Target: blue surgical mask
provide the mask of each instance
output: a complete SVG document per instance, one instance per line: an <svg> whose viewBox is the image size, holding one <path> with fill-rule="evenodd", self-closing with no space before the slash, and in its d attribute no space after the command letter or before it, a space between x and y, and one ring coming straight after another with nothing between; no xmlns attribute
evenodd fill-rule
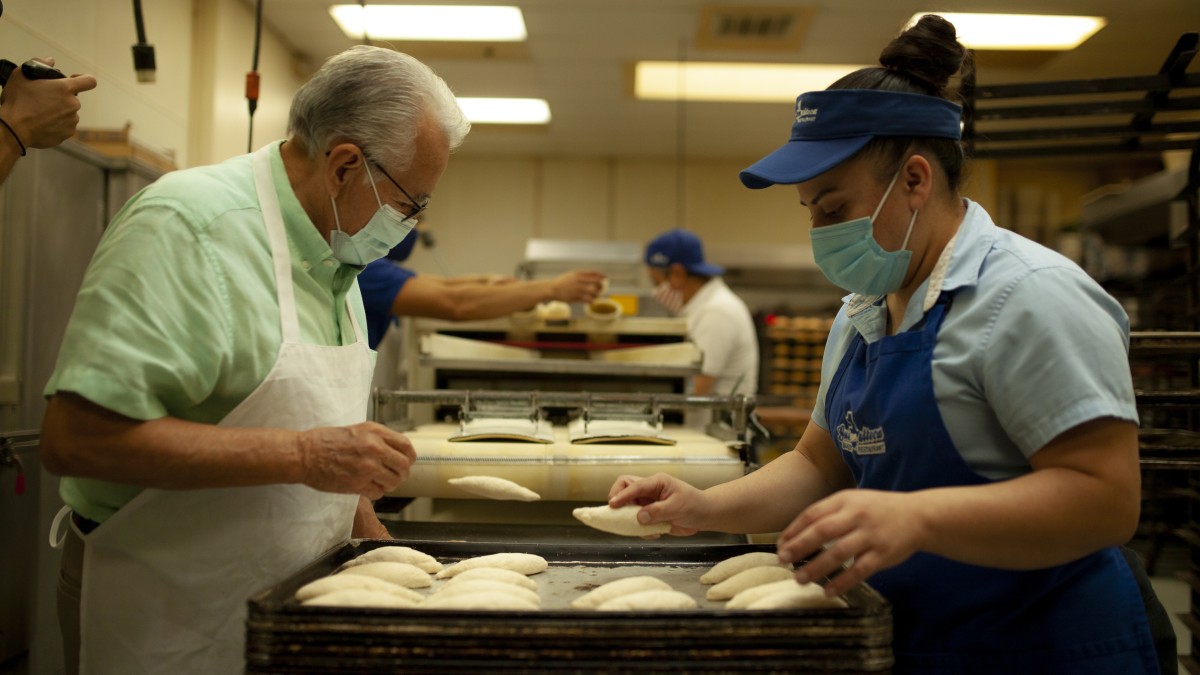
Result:
<svg viewBox="0 0 1200 675"><path fill-rule="evenodd" d="M913 213L903 244L898 251L885 251L873 237L874 222L900 175L897 171L872 216L857 219L834 225L815 228L810 232L815 262L829 280L839 287L851 292L869 296L884 295L898 290L902 285L912 254L906 247L918 212Z"/></svg>
<svg viewBox="0 0 1200 675"><path fill-rule="evenodd" d="M365 226L351 237L341 230L336 201L331 197L335 222L335 230L330 233L330 244L335 258L345 264L362 267L387 255L390 250L404 240L416 223L416 219L407 217L390 205L384 204L380 198L368 164L364 165L367 170L371 186L376 198L379 208Z"/></svg>

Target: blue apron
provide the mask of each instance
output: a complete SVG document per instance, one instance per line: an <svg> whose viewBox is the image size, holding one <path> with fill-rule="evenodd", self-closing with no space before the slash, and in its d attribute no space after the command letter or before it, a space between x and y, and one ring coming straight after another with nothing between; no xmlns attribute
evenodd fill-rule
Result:
<svg viewBox="0 0 1200 675"><path fill-rule="evenodd" d="M920 552L896 567L876 573L867 581L893 604L896 672L957 673L1121 675L1158 673L1157 660L1141 598L1131 572L1118 549L1111 546L1071 563L1034 571L1011 571L971 565ZM941 417L933 389L931 362L937 335L950 304L951 293L943 293L936 304L912 330L867 344L861 335L856 335L830 383L825 410L831 433L860 488L905 492L947 486L981 485L992 481L972 470L957 451Z"/></svg>

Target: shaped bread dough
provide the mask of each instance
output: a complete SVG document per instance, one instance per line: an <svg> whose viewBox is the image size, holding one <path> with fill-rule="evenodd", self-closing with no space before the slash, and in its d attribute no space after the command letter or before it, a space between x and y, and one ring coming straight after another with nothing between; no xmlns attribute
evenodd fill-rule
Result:
<svg viewBox="0 0 1200 675"><path fill-rule="evenodd" d="M725 604L726 609L747 609L756 602L773 595L782 594L800 593L817 598L825 599L824 588L818 584L810 582L805 584L798 584L793 578L749 588L737 594Z"/></svg>
<svg viewBox="0 0 1200 675"><path fill-rule="evenodd" d="M746 569L711 587L706 593L706 600L728 600L744 590L757 586L780 581L793 579L794 572L786 567L776 566L762 566Z"/></svg>
<svg viewBox="0 0 1200 675"><path fill-rule="evenodd" d="M485 580L498 581L511 584L534 591L538 591L538 585L536 581L520 573L511 570L492 567L480 567L469 569L451 578L444 585L448 586L470 580Z"/></svg>
<svg viewBox="0 0 1200 675"><path fill-rule="evenodd" d="M430 555L412 548L404 546L382 546L361 555L345 563L343 569L358 565L376 562L397 562L411 564L428 573L434 573L442 569L443 565Z"/></svg>
<svg viewBox="0 0 1200 675"><path fill-rule="evenodd" d="M571 318L571 310L570 305L562 301L555 300L538 304L536 308L538 318L545 320L565 320Z"/></svg>
<svg viewBox="0 0 1200 675"><path fill-rule="evenodd" d="M298 589L295 594L296 600L303 602L318 596L341 590L357 589L380 593L390 593L409 600L413 603L419 602L423 599L422 595L405 587L370 576L338 574L321 578L307 584Z"/></svg>
<svg viewBox="0 0 1200 675"><path fill-rule="evenodd" d="M625 595L648 590L672 590L670 585L658 578L649 576L635 576L620 579L606 583L588 592L572 601L569 606L576 609L593 609L610 600Z"/></svg>
<svg viewBox="0 0 1200 675"><path fill-rule="evenodd" d="M536 605L541 605L541 599L536 591L500 581L480 579L466 581L456 584L447 584L430 596L450 596L464 593L468 594L488 592L503 592L512 594Z"/></svg>
<svg viewBox="0 0 1200 675"><path fill-rule="evenodd" d="M386 592L380 592L357 588L349 588L331 592L311 598L302 603L307 606L376 607L401 608L410 608L418 606L418 602Z"/></svg>
<svg viewBox="0 0 1200 675"><path fill-rule="evenodd" d="M513 594L499 591L485 591L478 593L469 593L449 595L436 594L428 597L417 607L423 609L458 609L481 610L539 610L538 606Z"/></svg>
<svg viewBox="0 0 1200 675"><path fill-rule="evenodd" d="M495 476L466 476L450 479L447 482L469 493L497 500L536 501L541 499L539 494L514 482Z"/></svg>
<svg viewBox="0 0 1200 675"><path fill-rule="evenodd" d="M577 507L572 512L573 516L588 526L602 531L625 536L646 536L667 533L671 528L670 523L660 523L644 525L637 521L637 514L642 507L635 504L628 504L618 508L614 508L604 505L593 507Z"/></svg>
<svg viewBox="0 0 1200 675"><path fill-rule="evenodd" d="M432 586L432 581L430 575L414 565L397 562L374 562L354 566L338 572L338 575L355 575L375 577L392 583L410 588L420 588Z"/></svg>
<svg viewBox="0 0 1200 675"><path fill-rule="evenodd" d="M466 559L447 567L436 574L436 579L450 578L468 570L483 567L490 567L510 570L527 575L537 574L546 570L548 566L547 560L535 554L519 553L498 553Z"/></svg>
<svg viewBox="0 0 1200 675"><path fill-rule="evenodd" d="M782 563L776 554L771 552L752 552L729 558L715 565L700 577L700 583L705 584L715 584L725 580L740 572L753 567L766 566L779 566L791 568L789 564Z"/></svg>
<svg viewBox="0 0 1200 675"><path fill-rule="evenodd" d="M789 589L768 595L749 604L745 609L752 610L816 608L848 608L848 603L840 597L826 597L823 588L815 584L807 584L803 585L796 584L794 588Z"/></svg>
<svg viewBox="0 0 1200 675"><path fill-rule="evenodd" d="M690 595L674 590L652 589L619 596L608 601L596 607L597 611L620 611L690 609L697 607L697 603Z"/></svg>

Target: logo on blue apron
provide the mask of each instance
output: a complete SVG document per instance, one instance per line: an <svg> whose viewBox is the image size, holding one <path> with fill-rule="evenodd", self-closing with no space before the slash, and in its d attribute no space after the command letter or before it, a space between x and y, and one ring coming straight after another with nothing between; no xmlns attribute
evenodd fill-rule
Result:
<svg viewBox="0 0 1200 675"><path fill-rule="evenodd" d="M882 427L861 427L855 422L852 411L847 411L842 422L836 427L838 444L843 451L860 456L865 455L879 455L887 451Z"/></svg>

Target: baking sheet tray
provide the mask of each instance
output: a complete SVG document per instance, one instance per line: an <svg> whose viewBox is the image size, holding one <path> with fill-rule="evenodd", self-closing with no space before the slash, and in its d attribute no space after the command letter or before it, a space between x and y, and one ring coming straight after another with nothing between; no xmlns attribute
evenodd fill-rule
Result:
<svg viewBox="0 0 1200 675"><path fill-rule="evenodd" d="M645 541L620 539L620 543L591 545L354 540L335 548L289 578L249 599L246 648L248 673L395 672L577 672L786 671L812 673L886 672L892 664L890 605L870 587L861 584L846 596L849 608L766 611L724 610L724 602L707 601L698 577L714 563L745 552L774 550L769 545L664 546ZM551 563L548 571L531 577L538 582L543 609L536 612L307 607L293 601L298 587L335 571L341 564L369 550L392 544L408 545L431 554L446 565L470 557L506 551L536 553ZM698 609L651 612L599 612L568 609L570 600L609 580L643 574L657 576L698 600ZM425 594L445 583L439 580Z"/></svg>

